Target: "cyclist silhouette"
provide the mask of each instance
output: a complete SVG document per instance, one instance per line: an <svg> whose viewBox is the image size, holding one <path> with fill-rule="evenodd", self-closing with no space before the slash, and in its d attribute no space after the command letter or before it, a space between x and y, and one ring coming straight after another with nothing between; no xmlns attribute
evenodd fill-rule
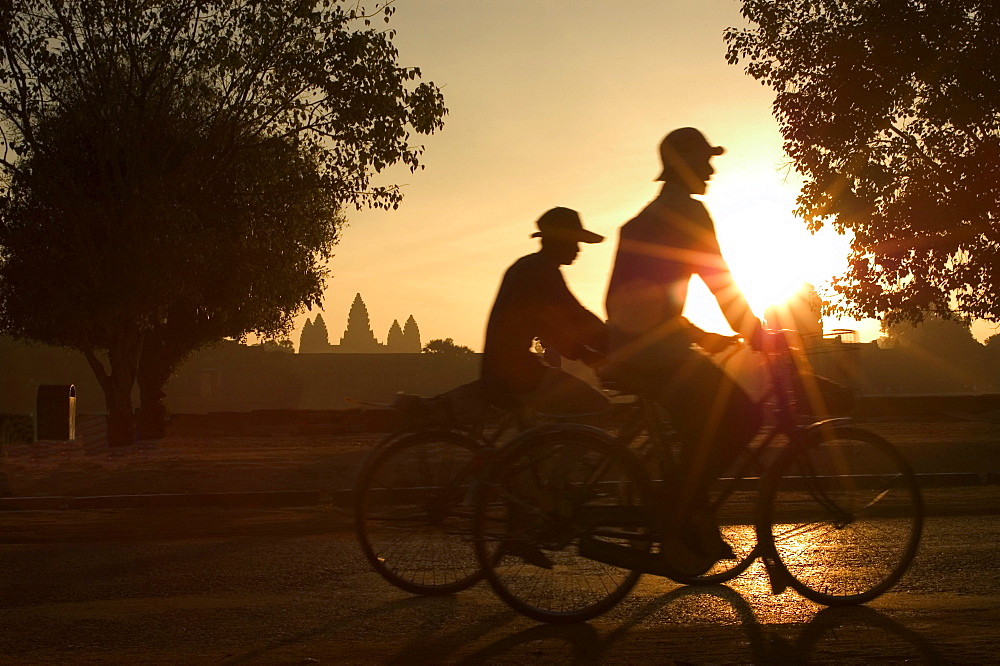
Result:
<svg viewBox="0 0 1000 666"><path fill-rule="evenodd" d="M582 306L569 290L559 267L573 263L579 252L579 243L599 243L604 237L584 229L578 212L558 206L543 214L537 222L538 230L531 236L541 238L541 250L517 260L505 273L489 317L484 347L481 377L488 396L502 403L513 397L519 404L538 412L565 414L593 413L608 409L608 401L602 394L582 380L546 363L532 350L535 339L539 339L547 351L556 350L560 356L593 364L604 358L607 347L607 327L599 318Z"/></svg>
<svg viewBox="0 0 1000 666"><path fill-rule="evenodd" d="M659 145L663 169L657 180L664 182L660 194L637 215L620 228L618 247L606 297L612 361L605 373L634 390L654 397L667 411L687 451L687 476L680 484L664 526L664 549L677 566L692 572L708 569L716 560L729 558L733 554L704 512L708 485L754 436L761 425L759 410L747 393L707 357L734 343L736 338L703 331L682 317L690 278L698 274L712 292L731 327L757 347L763 336L761 325L735 283L720 250L713 222L703 203L691 195L703 195L714 171L709 159L724 153L724 149L710 144L698 130L688 127L671 131Z"/></svg>

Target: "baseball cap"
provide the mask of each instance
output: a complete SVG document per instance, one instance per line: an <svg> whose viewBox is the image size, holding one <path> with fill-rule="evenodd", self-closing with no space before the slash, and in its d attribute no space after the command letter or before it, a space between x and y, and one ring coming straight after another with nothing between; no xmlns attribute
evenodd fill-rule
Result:
<svg viewBox="0 0 1000 666"><path fill-rule="evenodd" d="M659 149L663 170L657 180L665 180L668 174L675 170L674 165L678 159L687 164L693 159L703 159L724 154L726 150L720 146L712 146L700 131L691 127L684 127L672 131L666 135L660 144Z"/></svg>

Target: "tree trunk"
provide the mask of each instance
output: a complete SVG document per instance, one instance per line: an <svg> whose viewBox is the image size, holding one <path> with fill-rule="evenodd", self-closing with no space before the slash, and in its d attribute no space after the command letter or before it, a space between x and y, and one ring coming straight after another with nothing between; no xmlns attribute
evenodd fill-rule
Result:
<svg viewBox="0 0 1000 666"><path fill-rule="evenodd" d="M164 401L165 396L164 387L179 363L174 355L170 354L163 344L156 344L148 335L139 361L137 377L140 403L137 420L137 431L139 439L161 439L165 435L167 419L167 411Z"/></svg>
<svg viewBox="0 0 1000 666"><path fill-rule="evenodd" d="M83 352L103 389L108 410L108 426L107 433L109 446L114 447L132 446L135 440L135 421L132 400L132 391L135 385L139 358L142 344L142 334L137 330L125 329L118 332L108 352L108 367L98 358L93 349L84 349Z"/></svg>
<svg viewBox="0 0 1000 666"><path fill-rule="evenodd" d="M106 392L106 402L108 409L108 442L110 447L120 447L131 446L135 440L135 420L131 394L134 383L134 373L131 382L127 380L122 372L113 372L110 378L112 387L110 392Z"/></svg>
<svg viewBox="0 0 1000 666"><path fill-rule="evenodd" d="M164 401L164 387L176 370L195 350L222 339L225 333L222 327L222 320L211 321L198 314L196 306L184 307L179 306L171 309L165 320L145 332L138 364L137 379L139 388L140 406L138 417L138 436L142 439L158 439L163 437L166 429L167 411Z"/></svg>
<svg viewBox="0 0 1000 666"><path fill-rule="evenodd" d="M136 429L137 437L141 440L156 440L161 439L166 435L167 409L164 402L165 394L162 389L165 382L144 381L140 373L139 387L140 403L136 418Z"/></svg>

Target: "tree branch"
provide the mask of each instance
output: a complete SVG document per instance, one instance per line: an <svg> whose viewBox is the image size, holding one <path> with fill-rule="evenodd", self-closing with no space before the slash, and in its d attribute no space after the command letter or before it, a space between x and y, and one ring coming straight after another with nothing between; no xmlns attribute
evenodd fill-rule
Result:
<svg viewBox="0 0 1000 666"><path fill-rule="evenodd" d="M937 170L941 169L941 165L923 150L919 145L916 138L911 134L899 128L894 124L890 122L887 128L901 138L913 151L918 156L929 165L933 167Z"/></svg>

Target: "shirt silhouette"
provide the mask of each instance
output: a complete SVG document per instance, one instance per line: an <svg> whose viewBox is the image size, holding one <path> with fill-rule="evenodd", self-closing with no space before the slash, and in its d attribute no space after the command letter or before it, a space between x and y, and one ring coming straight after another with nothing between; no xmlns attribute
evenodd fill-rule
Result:
<svg viewBox="0 0 1000 666"><path fill-rule="evenodd" d="M603 321L581 305L568 288L559 267L573 263L578 253L580 242L592 243L602 241L603 237L583 229L578 213L566 208L553 208L538 220L539 231L532 235L542 239L542 248L537 252L520 258L505 272L489 318L483 355L482 378L490 394L511 396L537 411L571 413L604 409L607 403L602 395L582 381L545 363L540 355L534 352L534 342L537 338L547 350L555 350L562 357L590 362L602 358L607 346L607 328Z"/></svg>

